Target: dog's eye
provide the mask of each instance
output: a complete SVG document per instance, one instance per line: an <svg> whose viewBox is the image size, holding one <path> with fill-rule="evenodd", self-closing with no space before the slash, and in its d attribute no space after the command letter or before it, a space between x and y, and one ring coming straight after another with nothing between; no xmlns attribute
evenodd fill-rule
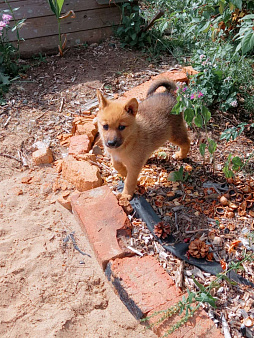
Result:
<svg viewBox="0 0 254 338"><path fill-rule="evenodd" d="M119 125L118 129L121 131L125 129L127 127L123 125Z"/></svg>
<svg viewBox="0 0 254 338"><path fill-rule="evenodd" d="M104 124L106 125L103 125L103 129L106 130L108 130L109 127L108 124Z"/></svg>

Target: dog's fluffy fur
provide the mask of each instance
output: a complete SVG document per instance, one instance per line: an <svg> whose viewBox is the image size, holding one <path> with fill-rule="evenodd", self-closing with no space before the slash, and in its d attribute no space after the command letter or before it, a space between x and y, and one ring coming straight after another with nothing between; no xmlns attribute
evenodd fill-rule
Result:
<svg viewBox="0 0 254 338"><path fill-rule="evenodd" d="M111 155L111 159L114 167L122 176L126 177L122 197L131 199L137 183L138 176L143 166L154 150L161 146L168 140L172 143L180 147L180 151L173 156L178 159L182 159L186 157L190 147L190 141L188 136L186 126L182 114L178 115L171 114L172 109L176 103L176 98L169 92L176 89L175 82L166 80L161 80L153 83L148 91L146 99L138 104L137 100L133 98L124 103L119 101L108 101L98 89L97 94L99 105L99 111L97 116L99 132L103 142L106 151ZM167 91L154 93L160 87L165 87Z"/></svg>

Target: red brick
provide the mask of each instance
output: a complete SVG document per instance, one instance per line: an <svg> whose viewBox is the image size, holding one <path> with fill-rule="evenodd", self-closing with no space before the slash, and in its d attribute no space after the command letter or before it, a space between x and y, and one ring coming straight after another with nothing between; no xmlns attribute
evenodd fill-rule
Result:
<svg viewBox="0 0 254 338"><path fill-rule="evenodd" d="M71 197L72 209L79 222L81 227L86 234L99 262L104 270L109 260L125 256L126 252L120 247L117 237L118 232L122 229L125 229L129 227L129 221L123 210L118 204L117 199L108 186L104 186L94 189L75 195Z"/></svg>
<svg viewBox="0 0 254 338"><path fill-rule="evenodd" d="M107 276L115 287L121 299L130 311L136 318L140 318L145 315L149 316L157 311L168 309L182 299L181 291L176 287L171 277L167 274L154 257L149 256L143 257L128 257L121 259L116 259L108 264L106 271ZM170 335L170 338L191 337L223 337L204 311L201 308L190 321L174 333ZM154 327L154 332L160 336L164 334L170 327L178 321L181 317L177 316L172 317L158 327ZM154 320L159 320L159 315L148 322L152 324Z"/></svg>
<svg viewBox="0 0 254 338"><path fill-rule="evenodd" d="M76 156L80 154L88 153L91 148L91 142L89 138L86 134L82 135L77 135L73 136L70 138L69 153L71 155Z"/></svg>
<svg viewBox="0 0 254 338"><path fill-rule="evenodd" d="M186 73L182 71L170 71L168 72L162 73L158 75L152 77L152 79L135 87L124 93L123 97L126 98L130 98L134 97L140 100L143 100L146 96L146 94L150 86L154 81L155 80L161 79L165 79L172 80L178 82L182 82L187 83L188 79Z"/></svg>
<svg viewBox="0 0 254 338"><path fill-rule="evenodd" d="M78 191L85 191L102 185L102 179L99 170L98 166L92 165L86 161L78 161L69 156L62 162L62 174L63 178L74 185Z"/></svg>
<svg viewBox="0 0 254 338"><path fill-rule="evenodd" d="M171 302L174 304L176 298L180 296L180 291L176 288L172 279L171 278L158 263L154 257L150 256L139 257L136 256L132 257L128 257L111 261L107 270L107 275L111 274L111 279L114 285L119 281L121 285L117 286L126 293L127 298L124 302L129 309L130 303L129 305L129 300L134 301L135 305L131 311L136 317L142 316L150 311L160 307Z"/></svg>

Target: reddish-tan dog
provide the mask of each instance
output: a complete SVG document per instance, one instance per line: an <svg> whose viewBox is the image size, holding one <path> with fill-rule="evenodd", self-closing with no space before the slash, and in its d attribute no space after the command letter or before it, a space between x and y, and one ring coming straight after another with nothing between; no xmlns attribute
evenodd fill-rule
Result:
<svg viewBox="0 0 254 338"><path fill-rule="evenodd" d="M99 105L99 111L97 116L99 132L103 142L105 150L110 154L113 166L123 177L126 177L122 197L126 198L130 200L133 195L137 182L138 176L143 166L154 150L160 147L168 140L172 143L180 147L180 151L173 156L178 159L182 159L186 157L190 148L190 144L185 123L182 114L178 115L171 114L171 110L176 103L176 98L169 92L176 89L175 83L167 80L160 80L153 83L148 91L146 99L138 104L137 100L133 98L124 103L119 101L108 101L98 89L97 94ZM154 92L161 86L165 87L166 91L158 93Z"/></svg>

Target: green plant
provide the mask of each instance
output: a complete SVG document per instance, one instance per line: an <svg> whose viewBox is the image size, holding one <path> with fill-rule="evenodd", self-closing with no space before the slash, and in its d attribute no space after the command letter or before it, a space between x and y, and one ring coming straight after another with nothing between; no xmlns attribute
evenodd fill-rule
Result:
<svg viewBox="0 0 254 338"><path fill-rule="evenodd" d="M4 93L6 93L11 83L17 78L20 67L18 62L19 56L19 43L20 39L19 34L19 30L25 19L18 21L15 20L14 12L17 8L13 10L9 4L7 0L4 1L8 5L9 9L0 12L1 17L0 26L0 104L4 104L5 102L3 98ZM16 47L11 43L9 41L8 35L9 31L16 32L18 42ZM11 21L15 23L11 27Z"/></svg>
<svg viewBox="0 0 254 338"><path fill-rule="evenodd" d="M234 172L238 171L243 167L244 163L238 156L232 157L232 154L230 154L223 168L223 172L226 178L230 178L234 177Z"/></svg>
<svg viewBox="0 0 254 338"><path fill-rule="evenodd" d="M148 28L151 23L147 24L149 20L152 19L148 11L141 11L139 6L132 4L134 0L130 0L122 5L122 17L121 24L116 30L116 34L120 39L123 47L129 46L133 48L146 50L145 51L153 56L157 56L163 51L170 51L167 45L164 41L162 34L158 29ZM153 18L153 23L158 21L157 19Z"/></svg>
<svg viewBox="0 0 254 338"><path fill-rule="evenodd" d="M250 14L245 16L239 21L241 21L241 25L239 31L236 35L235 37L238 42L240 40L235 52L241 51L243 55L249 52L253 51L254 45L254 29L253 31L254 23L254 14Z"/></svg>
<svg viewBox="0 0 254 338"><path fill-rule="evenodd" d="M211 118L211 114L210 112L204 103L204 94L200 91L193 91L191 87L178 88L177 104L173 107L172 112L174 114L179 114L182 112L187 123L190 127L193 122L196 126L200 128L204 127L206 131L207 124ZM207 130L206 133L207 138L206 143L201 143L199 149L202 156L205 157L205 152L206 146L212 157L216 150L217 146L216 142L212 139L208 137Z"/></svg>
<svg viewBox="0 0 254 338"><path fill-rule="evenodd" d="M145 19L140 15L140 11L139 6L135 5L133 6L131 1L122 4L122 17L121 26L118 27L116 31L116 35L121 39L123 47L128 46L141 48L145 46L146 43L149 43L149 34L141 30L145 25Z"/></svg>
<svg viewBox="0 0 254 338"><path fill-rule="evenodd" d="M184 175L184 170L182 165L178 171L171 172L168 177L168 180L176 182L184 182L188 179L189 175L189 174L187 171Z"/></svg>
<svg viewBox="0 0 254 338"><path fill-rule="evenodd" d="M224 140L229 141L230 139L234 140L239 136L240 136L242 132L243 132L246 127L250 127L254 128L254 123L252 124L248 124L243 122L243 123L240 124L234 127L229 128L227 129L221 134L220 138L221 140L226 139Z"/></svg>
<svg viewBox="0 0 254 338"><path fill-rule="evenodd" d="M63 56L63 51L66 45L67 40L66 36L64 36L65 38L63 42L63 36L61 33L61 20L69 17L74 18L75 18L75 14L73 10L68 11L66 14L62 15L61 14L62 7L64 3L64 0L48 0L48 2L52 11L55 15L57 20L58 28L58 35L59 43L58 47L60 55Z"/></svg>

